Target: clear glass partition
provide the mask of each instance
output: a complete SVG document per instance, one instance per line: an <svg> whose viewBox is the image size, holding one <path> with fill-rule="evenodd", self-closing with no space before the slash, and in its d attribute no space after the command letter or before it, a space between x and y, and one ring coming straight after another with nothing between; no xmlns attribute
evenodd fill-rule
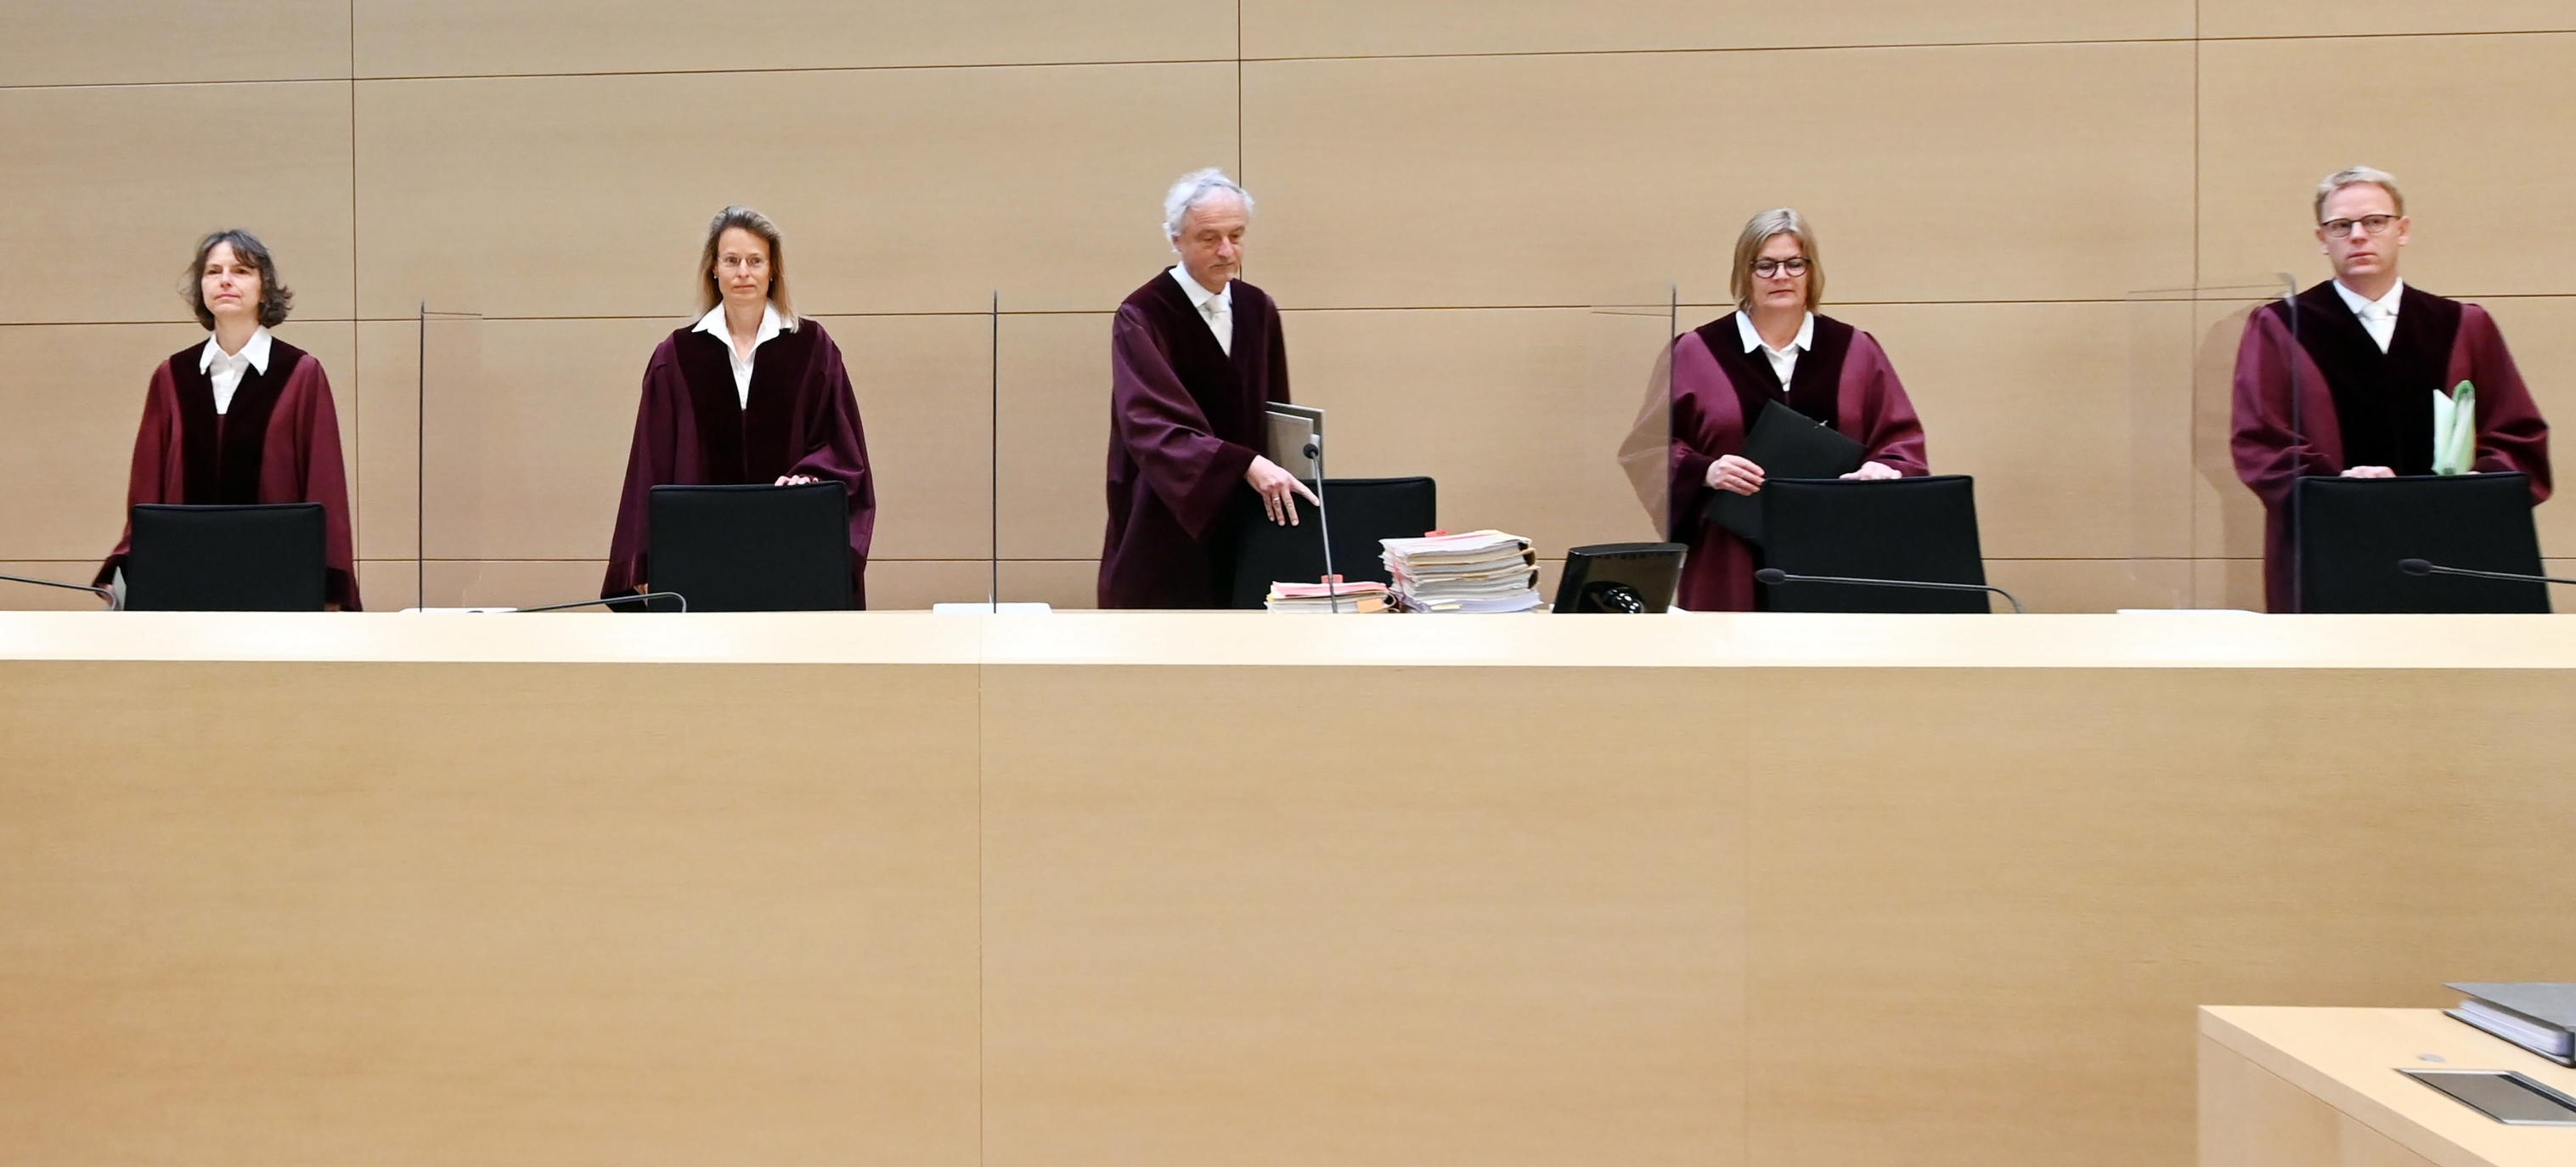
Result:
<svg viewBox="0 0 2576 1167"><path fill-rule="evenodd" d="M1626 429L1614 442L1617 482L1626 492L1614 501L1605 498L1579 528L1566 532L1567 544L1542 548L1542 594L1553 599L1566 547L1605 542L1669 540L1681 517L1674 515L1670 475L1672 342L1683 328L1677 286L1667 279L1605 294L1590 309L1585 318L1583 399L1603 420L1626 416Z"/></svg>
<svg viewBox="0 0 2576 1167"><path fill-rule="evenodd" d="M2264 510L2260 499L2239 479L2231 451L2234 370L2240 341L2254 312L2296 290L2290 276L2251 275L2184 287L2133 291L2128 300L2130 365L2128 555L2133 603L2142 607L2263 609Z"/></svg>

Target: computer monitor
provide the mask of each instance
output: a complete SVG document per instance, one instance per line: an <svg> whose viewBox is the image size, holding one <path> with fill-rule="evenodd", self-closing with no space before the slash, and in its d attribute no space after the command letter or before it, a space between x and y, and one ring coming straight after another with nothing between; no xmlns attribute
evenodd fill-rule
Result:
<svg viewBox="0 0 2576 1167"><path fill-rule="evenodd" d="M1613 613L1644 614L1668 612L1676 593L1686 546L1678 543L1616 543L1569 548L1552 611L1559 613Z"/></svg>

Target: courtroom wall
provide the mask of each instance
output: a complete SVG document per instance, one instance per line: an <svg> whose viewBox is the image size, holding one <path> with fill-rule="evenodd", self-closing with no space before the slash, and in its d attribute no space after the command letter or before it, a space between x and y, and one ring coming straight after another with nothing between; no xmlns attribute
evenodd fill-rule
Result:
<svg viewBox="0 0 2576 1167"><path fill-rule="evenodd" d="M429 522L432 599L536 602L596 588L646 352L691 313L690 270L705 221L726 202L758 205L783 225L798 300L849 352L880 475L881 522L869 590L880 607L982 597L995 541L1004 597L1087 606L1101 525L1108 312L1163 262L1158 196L1186 168L1226 165L1260 200L1247 274L1283 303L1297 396L1332 411L1336 475L1435 474L1445 525L1522 530L1553 557L1570 544L1647 537L1653 528L1611 459L1645 392L1660 320L1635 310L1677 287L1683 328L1722 312L1733 232L1756 209L1798 205L1823 233L1831 311L1879 335L1925 416L1934 470L1977 475L1991 575L2045 610L2258 602L2251 502L2227 477L2210 393L2251 292L2199 292L2327 272L2308 233L2310 184L2354 161L2396 171L2416 219L2410 280L2493 308L2547 413L2576 403L2576 242L2558 227L2576 122L2576 10L2539 0L2430 6L2382 0L1744 4L1649 0L1588 4L1403 0L977 0L933 6L778 0L729 25L694 3L277 0L222 6L143 0L0 9L0 142L10 210L0 223L0 571L77 576L113 542L142 385L154 361L201 337L174 291L193 239L214 226L247 226L274 245L299 301L283 337L320 356L341 399L369 606L411 604L421 522ZM2576 510L2540 510L2545 549L2576 548ZM423 337L421 306L480 316ZM416 456L424 408L441 445L424 476Z"/></svg>

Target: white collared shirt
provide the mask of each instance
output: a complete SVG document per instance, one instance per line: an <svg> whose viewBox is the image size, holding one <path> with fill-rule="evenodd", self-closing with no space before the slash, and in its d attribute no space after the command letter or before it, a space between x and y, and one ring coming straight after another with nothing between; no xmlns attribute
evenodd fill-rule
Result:
<svg viewBox="0 0 2576 1167"><path fill-rule="evenodd" d="M2384 354L2391 348L2401 296L2404 290L2402 279L2396 281L2385 295L2376 301L2366 300L2337 279L2332 286L2345 303L2360 319L2368 333Z"/></svg>
<svg viewBox="0 0 2576 1167"><path fill-rule="evenodd" d="M726 324L723 305L719 304L701 317L692 331L709 333L725 345L741 407L747 408L754 362L758 348L788 330L773 304L764 304L762 319L757 330L752 354L747 356L736 347Z"/></svg>
<svg viewBox="0 0 2576 1167"><path fill-rule="evenodd" d="M1764 353L1785 391L1790 382L1800 355L1812 348L1815 318L1811 311L1805 314L1798 332L1785 350L1771 348L1762 338L1750 320L1749 313L1738 311L1736 318L1745 352L1750 353L1758 348Z"/></svg>
<svg viewBox="0 0 2576 1167"><path fill-rule="evenodd" d="M1187 272L1186 267L1177 265L1170 269L1170 273L1209 325L1221 348L1230 356L1232 332L1231 309L1231 280L1223 289L1212 292L1198 284Z"/></svg>
<svg viewBox="0 0 2576 1167"><path fill-rule="evenodd" d="M199 371L209 376L212 386L215 412L219 415L225 414L247 372L253 370L265 375L271 356L271 335L264 326L256 329L238 354L225 354L212 333L200 352Z"/></svg>

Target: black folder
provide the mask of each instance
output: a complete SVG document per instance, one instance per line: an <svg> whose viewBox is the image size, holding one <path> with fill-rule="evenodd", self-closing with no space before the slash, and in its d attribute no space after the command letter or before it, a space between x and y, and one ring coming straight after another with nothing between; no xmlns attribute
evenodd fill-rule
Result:
<svg viewBox="0 0 2576 1167"><path fill-rule="evenodd" d="M1867 450L1855 440L1773 399L1767 403L1749 433L1741 456L1761 467L1766 481L1787 478L1832 479L1860 468ZM1763 541L1763 508L1760 498L1716 490L1702 517L1757 545Z"/></svg>

